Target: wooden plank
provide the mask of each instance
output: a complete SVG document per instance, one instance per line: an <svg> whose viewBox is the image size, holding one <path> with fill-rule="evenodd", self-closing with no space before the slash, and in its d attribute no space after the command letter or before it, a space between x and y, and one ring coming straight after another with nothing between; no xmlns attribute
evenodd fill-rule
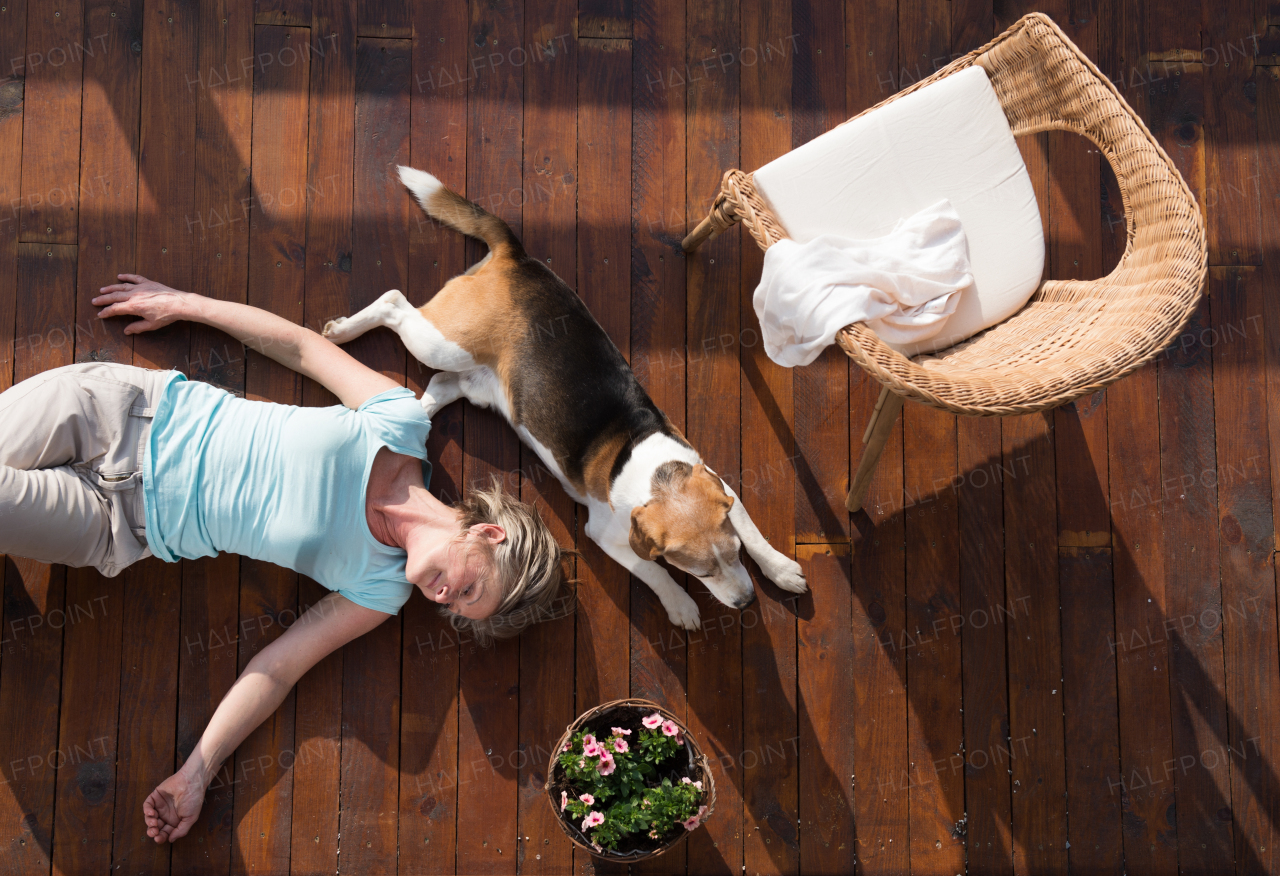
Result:
<svg viewBox="0 0 1280 876"><path fill-rule="evenodd" d="M0 796L0 811L8 828L9 866L18 872L47 872L51 863L56 772L59 766L58 735L64 624L51 623L57 612L65 616L66 568L10 556L5 563L3 616L5 621L0 668L0 747L8 793ZM23 290L16 303L16 333L29 341L15 352L15 383L44 372L71 363L74 354L70 328L75 310L76 247L50 244L23 243L18 245L18 288Z"/></svg>
<svg viewBox="0 0 1280 876"><path fill-rule="evenodd" d="M91 0L85 6L85 30L92 35L102 35L92 55L85 53L80 179L79 244L76 321L76 361L131 361L133 339L124 335L125 320L99 320L90 302L101 286L115 282L117 273L133 271L138 169L138 125L141 60L130 44L141 25L144 4L139 0L122 5L106 0ZM5 222L0 216L0 235L4 234Z"/></svg>
<svg viewBox="0 0 1280 876"><path fill-rule="evenodd" d="M254 50L258 61L253 90L253 134L252 177L255 191L250 223L247 303L295 322L303 322L307 204L307 167L309 52L307 29L259 25L254 29ZM233 851L236 868L252 872L284 872L289 866L295 731L295 703L292 695L238 747L235 765L235 829ZM241 562L238 649L240 670L297 618L298 574L260 561L245 559ZM246 351L245 398L295 405L302 402L300 375L260 354Z"/></svg>
<svg viewBox="0 0 1280 876"><path fill-rule="evenodd" d="M75 361L130 361L133 341L123 335L124 320L101 321L90 301L99 287L132 268L137 190L137 125L140 60L128 45L143 13L141 1L122 6L92 1L85 7L85 31L105 37L93 54L85 53L81 162L81 195L76 290ZM79 841L55 843L52 863L55 874L106 871L111 865L115 794L124 578L107 579L91 568L67 571L66 604L76 621L66 625L59 740L74 740L68 769L59 770L55 804L55 837L78 837ZM0 217L0 237L5 236L5 222Z"/></svg>
<svg viewBox="0 0 1280 876"><path fill-rule="evenodd" d="M908 805L909 786L907 672L906 660L905 501L903 489L903 431L897 424L886 443L861 512L852 516L851 574L853 579L852 640L855 727L853 740L854 780L854 807L859 868L866 873L894 874L908 871L910 856ZM860 368L852 373L849 424L855 435L866 426L882 386Z"/></svg>
<svg viewBox="0 0 1280 876"><path fill-rule="evenodd" d="M964 818L963 734L960 635L955 619L962 621L960 592L957 496L952 486L958 473L956 416L917 405L903 408L906 558L906 623L908 722L910 856L912 872L951 874L964 867L963 835L957 826ZM937 1L899 9L899 43L903 68L914 65L928 75L948 61L951 28L949 3Z"/></svg>
<svg viewBox="0 0 1280 876"><path fill-rule="evenodd" d="M705 460L732 483L740 482L740 371L737 360L741 339L739 316L740 235L729 234L688 260L686 299L686 432ZM703 630L689 635L686 656L687 723L706 749L721 753L717 786L717 816L688 843L687 862L693 872L741 871L743 837L741 712L743 691L740 671L725 673L723 667L741 665L741 633L738 614L718 603L700 584L690 581L691 592L699 606ZM703 82L691 82L686 94L687 183L696 204L715 191L722 171L739 164L738 67L723 64ZM722 54L724 47L732 49L740 35L737 4L691 5L687 19L688 63Z"/></svg>
<svg viewBox="0 0 1280 876"><path fill-rule="evenodd" d="M566 36L572 33L575 7L569 0L529 3L525 13L539 28L524 41L531 52L524 83L526 126L540 135L525 142L523 159L524 199L524 243L530 255L552 266L571 287L576 285L576 213L578 176L577 43ZM565 667L573 666L575 642L573 617L535 624L520 635L519 743L514 755L519 789L517 816L518 866L521 873L564 873L572 871L575 849L559 826L553 809L547 805L544 784L555 754L551 747L574 718L574 680ZM560 545L573 547L577 526L575 505L529 447L521 445L521 499L538 507ZM570 583L562 594L561 607L571 604L574 589ZM629 149L619 155L625 172L630 162Z"/></svg>
<svg viewBox="0 0 1280 876"><path fill-rule="evenodd" d="M319 330L329 318L351 314L352 196L354 130L355 13L353 5L339 0L314 0L311 23L315 50L311 55L307 162L307 191L324 193L310 199L307 215L304 320L309 327ZM338 867L343 656L341 651L327 657L305 675L295 688L295 721L290 866L293 873L334 872ZM338 403L332 395L313 381L303 380L302 395L304 405L321 406ZM312 580L299 580L298 610L300 614L328 593Z"/></svg>
<svg viewBox="0 0 1280 876"><path fill-rule="evenodd" d="M192 292L225 300L244 301L248 255L248 217L243 214L243 205L253 204L248 165L251 104L249 77L244 74L241 58L253 57L251 9L244 3L234 5L219 3L202 7L197 75L185 85L196 101L195 181L192 214L186 217L186 232L192 237L193 261L213 268L192 273ZM228 556L186 562L182 583L177 748L180 763L193 751L216 707L238 675L235 649L240 558ZM173 868L194 873L224 873L231 867L234 757L210 786L198 823L192 828L191 841L173 846ZM192 325L185 368L192 376L243 394L245 357L241 343L202 325Z"/></svg>
<svg viewBox="0 0 1280 876"><path fill-rule="evenodd" d="M793 371L796 454L796 539L798 543L834 543L848 541L850 532L845 502L850 479L849 433L845 406L849 397L849 359L834 344L807 367ZM792 148L798 147L847 119L843 10L838 6L824 4L792 6L792 35L785 50L792 52L793 88ZM796 44L807 47L804 51L795 51ZM708 196L715 193L715 187L707 187Z"/></svg>
<svg viewBox="0 0 1280 876"><path fill-rule="evenodd" d="M1276 143L1280 135L1280 70L1272 66L1258 69L1258 98L1261 153L1263 160L1260 164L1263 185L1266 191L1280 191L1280 168L1275 167ZM1276 226L1278 208L1272 199L1268 199L1263 206L1265 255L1262 266L1264 288L1280 274L1280 257L1271 255L1280 251L1280 230ZM1280 310L1268 297L1265 319L1267 346L1267 377L1269 386L1280 384ZM1280 406L1268 406L1268 425L1270 440L1270 457L1273 469L1280 463ZM1273 519L1280 521L1280 484L1273 480L1272 487ZM1275 543L1280 548L1280 522L1278 522Z"/></svg>
<svg viewBox="0 0 1280 876"><path fill-rule="evenodd" d="M1162 633L1170 642L1170 695L1175 771L1180 865L1206 872L1231 872L1234 842L1232 822L1214 816L1231 800L1230 770L1207 767L1201 753L1215 749L1229 734L1224 673L1218 526L1218 465L1214 423L1213 334L1206 297L1183 332L1159 360L1161 458L1167 609Z"/></svg>
<svg viewBox="0 0 1280 876"><path fill-rule="evenodd" d="M1221 579L1228 735L1219 745L1230 745L1231 803L1237 872L1264 873L1280 867L1275 813L1280 810L1280 787L1268 765L1276 761L1280 734L1280 663L1277 659L1276 592L1269 482L1272 475L1263 436L1268 403L1265 386L1265 340L1261 333L1243 334L1213 347L1214 404L1218 468L1219 556ZM1256 270L1212 268L1209 281L1212 324L1223 338L1230 327L1245 324L1249 315L1263 313L1265 293Z"/></svg>
<svg viewBox="0 0 1280 876"><path fill-rule="evenodd" d="M174 772L182 564L165 564L152 558L126 570L120 695L121 701L118 762L125 766L118 772L113 860L122 869L164 872L169 869L170 849L147 838L141 814L142 802L160 782ZM193 236L188 224L194 213L196 95L189 83L198 82L198 10L170 0L154 0L144 6L147 24L143 29L139 127L139 181L134 270L179 289L192 289ZM184 368L190 356L190 330L185 322L134 338L133 364L156 368Z"/></svg>
<svg viewBox="0 0 1280 876"><path fill-rule="evenodd" d="M458 662L462 643L434 604L414 593L404 610L401 671L400 786L399 817L400 854L399 867L402 872L453 872L455 865L458 771ZM467 10L461 3L435 9L416 3L412 11L418 39L413 42L413 89L411 99L411 154L413 165L434 174L456 191L466 191L467 86L461 75L444 77L440 72L466 69ZM419 214L410 221L408 286L405 293L414 304L426 301L452 277L465 270L465 242L461 235ZM452 405L434 419L427 452L433 463L431 491L444 502L454 502L461 496L463 404ZM432 372L410 357L407 368L410 386L424 388Z"/></svg>
<svg viewBox="0 0 1280 876"><path fill-rule="evenodd" d="M1002 469L1018 473L1004 481L1005 558L1005 610L1007 618L1010 741L1027 746L1008 761L1012 772L1012 831L1015 873L1065 872L1067 859L1062 700L1053 690L1060 690L1062 674L1058 586L1056 572L1053 434L1046 414L1004 418L1002 422Z"/></svg>
<svg viewBox="0 0 1280 876"><path fill-rule="evenodd" d="M1125 870L1121 827L1123 815L1117 777L1120 771L1117 693L1115 684L1114 619L1112 607L1112 550L1107 547L1058 547L1059 582L1062 594L1063 689L1066 747L1066 782L1069 811L1069 862L1073 868L1088 872L1122 874Z"/></svg>
<svg viewBox="0 0 1280 876"><path fill-rule="evenodd" d="M703 626L700 636L690 636L687 648L687 725L706 750L719 752L716 815L686 844L689 871L742 873L744 832L742 784L746 766L742 729L743 699L741 613L715 600L703 585L690 581L691 593L698 605ZM742 341L740 306L741 234L727 234L688 260L686 336L691 341L686 374L686 435L710 467L732 484L741 483L740 352ZM694 191L712 192L725 169L740 165L739 65L725 65L715 73L716 83L694 83L688 92L687 161L688 183ZM716 56L716 49L733 48L741 37L738 3L687 6L689 50L693 57Z"/></svg>
<svg viewBox="0 0 1280 876"><path fill-rule="evenodd" d="M21 164L16 161L0 162L0 197L4 205L0 212L0 392L13 384L15 345L15 315L17 280L17 256L20 227L21 187ZM24 79L11 70L0 71L0 149L6 155L21 155L24 112ZM26 57L26 2L4 3L5 11L0 13L0 50L5 58Z"/></svg>
<svg viewBox="0 0 1280 876"><path fill-rule="evenodd" d="M1120 871L1123 862L1121 797L1111 792L1104 779L1118 774L1120 741L1115 684L1115 657L1107 638L1114 628L1112 609L1112 566L1108 468L1108 412L1105 393L1100 392L1053 411L1057 481L1058 574L1062 616L1062 659L1068 804L1071 865ZM1047 255L1050 273L1056 279L1087 279L1103 275L1103 206L1097 197L1102 188L1099 150L1081 138L1057 131L1047 137L1050 236ZM1090 56L1096 58L1100 33L1097 14L1064 15L1068 36Z"/></svg>
<svg viewBox="0 0 1280 876"><path fill-rule="evenodd" d="M908 771L906 674L905 653L898 646L905 634L905 548L901 425L895 425L877 466L861 511L850 519L851 573L853 578L852 629L852 664L856 721L852 745L854 765L853 810L857 833L857 860L861 872L894 874L907 871L910 864L907 792L898 788ZM865 26L849 27L846 36L846 108L849 116L872 106L896 91L898 64L898 4L882 0L864 4L851 1L845 3L845 22L862 22ZM850 371L848 435L861 436L879 395L881 385L860 369ZM851 436L852 458L859 458L861 445ZM797 483L803 478L801 456L797 456Z"/></svg>
<svg viewBox="0 0 1280 876"><path fill-rule="evenodd" d="M1233 825L1215 816L1231 799L1229 770L1206 769L1201 756L1228 734L1221 622L1201 624L1198 618L1220 616L1223 598L1219 582L1216 457L1209 306L1205 300L1183 332L1158 360L1166 600L1163 636L1169 640L1170 712L1175 773L1179 867L1200 872L1228 872L1232 869ZM1154 74L1166 81L1160 87L1147 89L1147 124L1176 165L1204 210L1206 203L1205 71L1201 63L1158 64ZM1200 22L1188 17L1152 14L1147 21L1148 52L1165 58L1184 48L1198 46Z"/></svg>
<svg viewBox="0 0 1280 876"><path fill-rule="evenodd" d="M982 872L1012 874L1013 851L1009 829L1011 818L1011 785L1008 762L1014 751L1009 733L1009 703L1005 608L1003 525L1003 485L1008 473L1002 463L1000 419L961 417L957 423L957 463L962 479L957 489L960 526L960 581L965 753L964 762L967 823L966 838L969 866ZM1014 457L1015 474L1020 460Z"/></svg>
<svg viewBox="0 0 1280 876"><path fill-rule="evenodd" d="M57 749L61 753L57 779L54 831L53 873L104 872L110 868L116 767L116 743L119 709L119 675L122 621L122 578L105 578L92 569L69 569L66 573L66 595L64 613L63 666Z"/></svg>
<svg viewBox="0 0 1280 876"><path fill-rule="evenodd" d="M260 25L302 26L307 27L313 23L312 0L255 0L253 11L253 23ZM316 38L323 39L326 34L316 30Z"/></svg>
<svg viewBox="0 0 1280 876"><path fill-rule="evenodd" d="M1257 30L1251 3L1209 4L1204 7L1200 47L1205 68L1206 184L1203 201L1207 220L1209 259L1210 265L1256 265L1262 263L1260 206L1262 198L1258 149L1258 126L1254 56L1257 50Z"/></svg>
<svg viewBox="0 0 1280 876"><path fill-rule="evenodd" d="M340 650L325 658L300 679L295 688L295 723L290 863L290 872L301 874L337 871L341 772L342 702L345 654ZM300 578L298 616L322 599L329 592L310 579Z"/></svg>
<svg viewBox="0 0 1280 876"><path fill-rule="evenodd" d="M519 641L505 640L490 648L466 647L459 656L459 682L457 867L460 872L513 873L517 866L518 775L511 763L519 744ZM508 223L518 236L522 230L523 183L524 67L506 63L507 52L525 43L523 4L470 2L468 6L468 43L469 81L466 194ZM464 407L463 489L488 485L495 476L506 490L519 494L520 445L516 437L497 412ZM483 242L468 240L467 263L475 263L485 252Z"/></svg>
<svg viewBox="0 0 1280 876"><path fill-rule="evenodd" d="M408 252L407 228L409 204L395 174L395 167L409 160L409 92L411 80L411 46L407 40L359 39L356 49L355 145L353 201L362 205L353 228L352 313L368 304L388 289L405 287ZM394 869L397 846L400 704L398 679L385 673L385 666L398 665L401 648L401 619L397 616L344 648L342 702L341 854L338 862L344 872L388 872ZM353 342L349 348L365 362L398 381L404 381L406 352L398 338L388 332L377 332Z"/></svg>
<svg viewBox="0 0 1280 876"><path fill-rule="evenodd" d="M633 0L579 0L577 5L576 30L575 36L580 39L631 39L635 32L633 25Z"/></svg>
<svg viewBox="0 0 1280 876"><path fill-rule="evenodd" d="M853 872L859 846L853 804L854 749L847 743L856 733L855 713L847 707L854 697L852 622L847 591L851 581L848 546L842 545L798 545L797 557L811 586L812 614L799 619L797 655L800 787L805 789L799 801L800 846L804 872L818 874L843 874Z"/></svg>
<svg viewBox="0 0 1280 876"><path fill-rule="evenodd" d="M679 430L686 427L687 296L686 261L678 245L686 222L686 203L693 188L686 169L686 145L689 135L684 79L673 81L668 71L682 68L689 56L685 3L634 3L635 73L632 82L632 184L630 202L630 294L625 313L615 313L604 326L630 363L641 385ZM591 658L599 668L598 678L579 679L578 709L585 709L619 690L630 693L682 708L686 631L675 629L649 587L629 578L583 539L584 562L580 562L579 600L589 612L589 627L579 623L580 641L585 630L594 658L580 644L578 665ZM579 237L579 264L601 265L605 257L623 256L618 230L581 225ZM611 60L603 43L594 41L592 54L581 57L580 90L580 126L589 112L588 99L603 86L592 82ZM595 314L616 306L616 293L581 282L580 293ZM593 184L598 188L609 184L598 175ZM608 119L601 119L594 127L602 131ZM673 569L675 580L683 583L684 575ZM630 631L625 623L630 610Z"/></svg>
<svg viewBox="0 0 1280 876"><path fill-rule="evenodd" d="M364 38L410 38L414 35L408 0L357 0L356 7L357 36Z"/></svg>
<svg viewBox="0 0 1280 876"><path fill-rule="evenodd" d="M578 225L575 280L578 292L596 317L613 314L600 321L617 347L630 358L642 384L674 421L683 426L683 368L668 368L652 380L645 369L657 350L684 344L684 262L673 257L663 271L661 261L653 283L636 278L641 260L635 249L649 241L643 236L632 240L629 260L627 225L654 230L650 215L638 226L638 212L656 201L683 214L684 115L673 111L661 120L665 125L661 147L651 141L651 117L636 113L634 155L646 155L649 162L633 157L632 192L625 201L616 195L605 202L615 211L629 201L632 221L612 214L612 226ZM575 637L575 712L582 712L602 702L632 695L658 699L660 688L649 681L660 662L671 626L653 594L601 551L589 538L581 537L578 543ZM600 179L606 166L608 146L595 147L596 156L589 155L589 131L601 131L609 110L590 106L590 94L610 86L587 75L616 67L619 58L595 41L588 49L580 49L576 68L579 177L594 158L596 171L590 185L618 185L618 181ZM667 57L684 58L684 4L670 4L659 9L642 3L637 12L649 41L665 42ZM595 288L587 284L585 266L593 268L593 275L603 268L606 257L614 268L631 264L631 293L623 298L616 288ZM606 865L575 849L572 862L576 873L622 872L625 868ZM658 649L648 646L648 661L633 665L633 650L656 638ZM640 300L655 308L653 323L640 322ZM656 337L643 330L630 337L630 325L667 332ZM653 73L639 66L632 87ZM673 865L683 870L684 851ZM683 641L678 649L683 679ZM638 43L642 51L653 48L651 42ZM658 171L657 181L651 181L650 170ZM580 513L580 524L585 525L588 516ZM642 284L650 293L640 297ZM630 145L613 144L629 152Z"/></svg>
<svg viewBox="0 0 1280 876"><path fill-rule="evenodd" d="M93 34L84 34L84 11L80 0L66 0L57 4L35 4L28 13L26 53L7 59L12 74L20 71L25 83L20 226L22 241L75 244L77 240L83 61L85 54L105 47L102 35L95 46Z"/></svg>
<svg viewBox="0 0 1280 876"><path fill-rule="evenodd" d="M796 620L799 598L776 590L749 560L748 565L759 586L759 602L742 613L742 756L739 760L741 792L745 808L743 863L749 873L791 874L799 871L798 798L798 728L796 694ZM765 354L751 296L762 269L763 254L751 239L743 239L740 245L741 442L742 472L736 487L740 499L769 543L788 556L794 556L795 497L792 372L775 364ZM790 113L791 61L786 55L769 64L743 65L741 72L741 164L748 169L760 166L790 148L792 118ZM746 2L741 9L743 46L760 46L779 33L790 33L791 5L787 2L772 3ZM747 769L746 752L753 752L751 769Z"/></svg>
<svg viewBox="0 0 1280 876"><path fill-rule="evenodd" d="M1156 372L1150 365L1108 389L1108 413L1115 598L1115 638L1121 747L1121 774L1115 781L1123 798L1125 866L1145 872L1161 872L1177 866L1176 822L1171 821L1175 790L1162 774L1162 765L1170 759L1172 750L1168 686L1168 644L1160 632L1165 617L1164 542L1161 515L1159 435L1151 424L1158 421Z"/></svg>

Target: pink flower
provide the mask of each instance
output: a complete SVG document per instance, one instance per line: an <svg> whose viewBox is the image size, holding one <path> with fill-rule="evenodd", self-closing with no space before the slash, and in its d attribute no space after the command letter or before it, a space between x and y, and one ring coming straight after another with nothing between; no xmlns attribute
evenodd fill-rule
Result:
<svg viewBox="0 0 1280 876"><path fill-rule="evenodd" d="M694 786L697 790L701 791L703 788L701 781L693 781L688 777L684 777L681 779L681 783L686 784L690 784Z"/></svg>
<svg viewBox="0 0 1280 876"><path fill-rule="evenodd" d="M602 756L597 767L600 774L606 776L612 774L616 768L616 763L611 753L605 751Z"/></svg>
<svg viewBox="0 0 1280 876"><path fill-rule="evenodd" d="M700 826L702 818L705 816L708 808L706 805L702 805L696 814L692 816L687 820L680 823L690 832Z"/></svg>
<svg viewBox="0 0 1280 876"><path fill-rule="evenodd" d="M655 840L661 838L656 829L649 831L648 835Z"/></svg>
<svg viewBox="0 0 1280 876"><path fill-rule="evenodd" d="M571 747L571 741L566 740L562 748L562 752L567 752Z"/></svg>
<svg viewBox="0 0 1280 876"><path fill-rule="evenodd" d="M578 764L578 768L580 769L584 769L585 767L585 760L583 759L579 759Z"/></svg>
<svg viewBox="0 0 1280 876"><path fill-rule="evenodd" d="M579 796L579 800L589 806L594 804L595 798L589 793L585 793Z"/></svg>
<svg viewBox="0 0 1280 876"><path fill-rule="evenodd" d="M631 730L618 727L614 727L610 729L614 735L631 735Z"/></svg>
<svg viewBox="0 0 1280 876"><path fill-rule="evenodd" d="M655 713L642 719L643 726L649 729L654 729L658 727L663 723L663 719L660 714L655 712Z"/></svg>
<svg viewBox="0 0 1280 876"><path fill-rule="evenodd" d="M593 742L584 748L584 755L587 757L594 757L599 756L602 750L600 746L594 742Z"/></svg>
<svg viewBox="0 0 1280 876"><path fill-rule="evenodd" d="M602 852L602 846L595 842L590 843L596 852Z"/></svg>
<svg viewBox="0 0 1280 876"><path fill-rule="evenodd" d="M661 724L663 734L669 737L677 737L681 733L679 728L672 720L667 720Z"/></svg>
<svg viewBox="0 0 1280 876"><path fill-rule="evenodd" d="M582 824L582 828L584 831L603 823L605 819L603 814L599 812L593 811L587 814Z"/></svg>
<svg viewBox="0 0 1280 876"><path fill-rule="evenodd" d="M588 734L584 736L583 741L584 747L588 747L596 744L596 739L592 734Z"/></svg>
<svg viewBox="0 0 1280 876"><path fill-rule="evenodd" d="M562 789L562 799L561 810L562 812L566 809L568 801L567 792Z"/></svg>
<svg viewBox="0 0 1280 876"><path fill-rule="evenodd" d="M625 753L629 751L629 745L624 739L615 739L614 746L615 751L619 753Z"/></svg>

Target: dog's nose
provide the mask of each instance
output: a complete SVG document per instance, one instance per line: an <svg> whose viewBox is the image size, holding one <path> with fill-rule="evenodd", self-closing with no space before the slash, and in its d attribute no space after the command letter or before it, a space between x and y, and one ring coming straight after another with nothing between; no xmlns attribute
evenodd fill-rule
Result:
<svg viewBox="0 0 1280 876"><path fill-rule="evenodd" d="M745 599L737 603L735 607L740 610L746 608L755 602L757 597L756 593L753 589Z"/></svg>

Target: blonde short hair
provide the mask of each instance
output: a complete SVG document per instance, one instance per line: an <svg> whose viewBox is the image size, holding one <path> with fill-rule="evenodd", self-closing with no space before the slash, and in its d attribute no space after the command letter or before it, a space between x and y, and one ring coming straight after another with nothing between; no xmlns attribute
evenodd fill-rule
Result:
<svg viewBox="0 0 1280 876"><path fill-rule="evenodd" d="M492 573L501 584L503 595L496 612L484 619L472 619L443 610L455 630L469 633L482 646L490 644L492 640L514 637L531 624L564 616L573 612L572 594L561 595L565 580L561 567L564 559L577 553L561 547L536 508L512 497L503 490L497 478L493 476L489 489L473 488L466 498L454 505L461 514L459 539L485 550ZM478 524L493 524L501 527L507 536L496 545L467 538L468 529Z"/></svg>

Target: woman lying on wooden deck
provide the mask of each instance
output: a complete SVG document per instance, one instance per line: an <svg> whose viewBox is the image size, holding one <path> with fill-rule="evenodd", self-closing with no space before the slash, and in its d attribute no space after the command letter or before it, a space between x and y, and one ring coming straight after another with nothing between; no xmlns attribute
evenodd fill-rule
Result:
<svg viewBox="0 0 1280 876"><path fill-rule="evenodd" d="M562 550L534 509L509 497L495 484L450 507L429 494L425 442L431 423L412 391L362 364L318 334L257 308L180 292L136 275L122 274L93 300L101 317L138 316L124 331L135 335L185 319L213 326L330 390L343 405L314 409L246 400L173 371L157 371L100 361L46 371L0 394L0 553L97 570L110 577L147 555L171 562L232 552L294 569L333 591L252 659L221 702L188 760L143 803L148 835L160 843L184 837L198 817L208 784L223 760L279 706L298 679L324 657L398 613L415 586L477 640L514 635L529 623L550 617L560 588Z"/></svg>

